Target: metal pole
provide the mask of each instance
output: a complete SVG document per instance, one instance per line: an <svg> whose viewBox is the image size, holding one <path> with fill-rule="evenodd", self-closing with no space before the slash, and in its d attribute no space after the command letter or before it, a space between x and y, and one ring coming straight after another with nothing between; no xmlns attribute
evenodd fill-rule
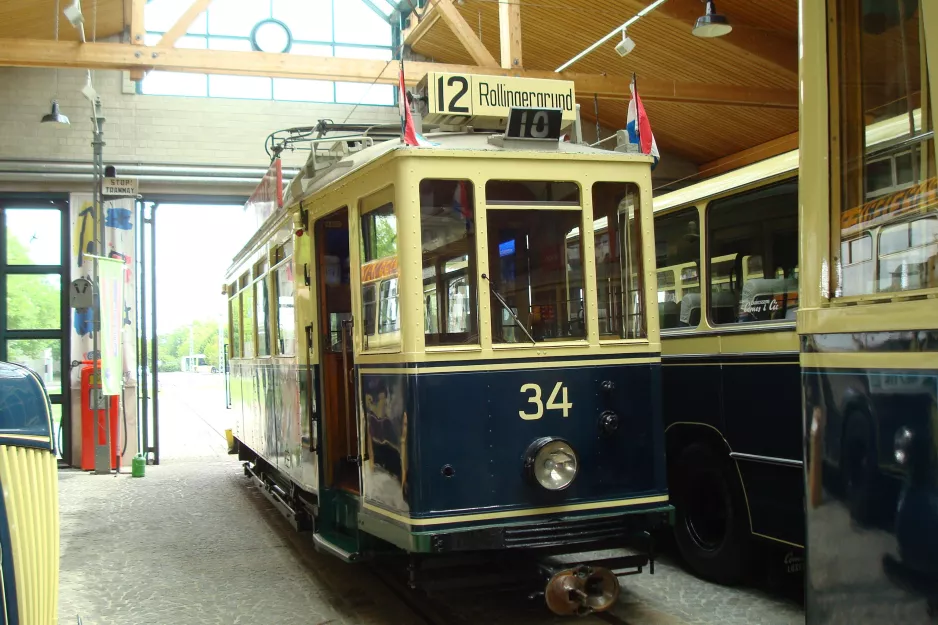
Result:
<svg viewBox="0 0 938 625"><path fill-rule="evenodd" d="M97 390L92 390L94 397L93 410L95 417L95 474L110 474L112 461L110 431L110 420L107 408L109 404L103 393L103 377L100 339L102 310L101 303L101 290L98 257L103 256L106 248L104 211L101 185L103 173L103 124L105 120L100 110L101 103L99 98L92 103L93 143L93 202L97 223L98 245L95 250L96 256L93 265L93 283L95 287L93 334L93 364L95 377L97 381ZM102 415L104 424L104 445L100 444L100 434Z"/></svg>
<svg viewBox="0 0 938 625"><path fill-rule="evenodd" d="M143 364L143 371L140 392L141 399L140 403L141 409L137 419L138 427L138 439L142 438L139 451L146 454L148 447L148 417L149 399L148 395L149 377L148 372L151 368L148 360L146 298L146 264L145 225L148 221L145 215L145 206L144 202L138 202L139 213L138 230L139 247L137 253L139 268L137 276L139 287L140 299L138 309L138 317L140 326L140 360Z"/></svg>
<svg viewBox="0 0 938 625"><path fill-rule="evenodd" d="M155 215L158 204L154 203L151 207L151 221L150 225L151 243L151 289L152 315L152 358L153 368L152 372L153 406L153 447L153 465L159 465L159 417L158 384L158 346L157 307L156 269L157 265L156 242L156 224Z"/></svg>

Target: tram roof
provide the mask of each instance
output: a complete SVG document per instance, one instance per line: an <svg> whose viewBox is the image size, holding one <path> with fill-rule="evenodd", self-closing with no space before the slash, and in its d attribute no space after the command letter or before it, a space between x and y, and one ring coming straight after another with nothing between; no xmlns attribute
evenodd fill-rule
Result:
<svg viewBox="0 0 938 625"><path fill-rule="evenodd" d="M312 171L313 155L308 159L307 163L290 183L284 197L284 206L292 206L387 154L399 150L452 152L452 151L525 154L535 158L545 155L589 155L606 160L616 160L630 162L651 162L651 157L640 154L610 151L570 142L559 142L548 149L531 147L523 141L506 140L502 146L489 142L494 133L467 132L445 132L427 133L424 138L438 145L413 147L404 145L397 139L378 142L371 146L345 156L329 168L315 172L311 176L306 173Z"/></svg>

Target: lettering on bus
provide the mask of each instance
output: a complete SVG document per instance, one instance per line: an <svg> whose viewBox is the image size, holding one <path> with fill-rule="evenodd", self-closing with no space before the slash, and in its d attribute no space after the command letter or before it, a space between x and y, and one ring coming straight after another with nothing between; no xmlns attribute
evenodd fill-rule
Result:
<svg viewBox="0 0 938 625"><path fill-rule="evenodd" d="M895 220L904 215L927 212L934 209L938 203L938 178L933 177L925 181L898 192L881 197L854 208L843 211L841 217L841 236L846 238L885 222Z"/></svg>

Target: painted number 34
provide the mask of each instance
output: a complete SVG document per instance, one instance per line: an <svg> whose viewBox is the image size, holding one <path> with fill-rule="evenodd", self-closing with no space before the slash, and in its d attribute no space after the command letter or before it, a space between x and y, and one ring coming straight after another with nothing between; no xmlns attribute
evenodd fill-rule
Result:
<svg viewBox="0 0 938 625"><path fill-rule="evenodd" d="M519 411L519 416L525 420L534 420L539 419L544 415L545 406L542 402L542 391L540 385L532 383L528 383L521 386L520 392L524 394L532 393L527 398L527 402L534 405L530 408L531 412ZM568 401L568 390L561 382L557 382L552 391L546 403L546 408L553 410L562 410L563 417L569 417L569 411L574 405ZM558 403L558 396L562 396L562 400Z"/></svg>

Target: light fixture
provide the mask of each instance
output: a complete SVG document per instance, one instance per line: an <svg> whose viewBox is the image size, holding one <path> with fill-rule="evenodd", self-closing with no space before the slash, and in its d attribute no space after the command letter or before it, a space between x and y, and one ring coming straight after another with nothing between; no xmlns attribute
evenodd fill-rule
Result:
<svg viewBox="0 0 938 625"><path fill-rule="evenodd" d="M622 30L622 41L618 43L615 47L616 52L623 57L628 55L635 47L635 42L627 35L627 31L624 27Z"/></svg>
<svg viewBox="0 0 938 625"><path fill-rule="evenodd" d="M60 112L57 99L58 81L58 67L55 70L55 88L51 105L51 109L50 113L42 117L41 123L53 123L69 125L69 121L67 117ZM59 2L57 0L55 10L55 40L58 41L59 11Z"/></svg>
<svg viewBox="0 0 938 625"><path fill-rule="evenodd" d="M719 37L727 34L731 32L732 28L727 17L716 12L716 8L713 0L702 0L706 2L706 10L704 15L697 19L695 26L692 30L692 34L698 37L709 38Z"/></svg>
<svg viewBox="0 0 938 625"><path fill-rule="evenodd" d="M57 123L67 125L70 123L68 117L60 113L58 101L53 99L51 103L51 112L43 116L40 123Z"/></svg>
<svg viewBox="0 0 938 625"><path fill-rule="evenodd" d="M530 481L539 485L549 491L560 491L565 489L572 483L578 472L578 461L577 456L571 445L565 440L554 437L545 437L536 440L530 445L524 456L524 468Z"/></svg>
<svg viewBox="0 0 938 625"><path fill-rule="evenodd" d="M64 10L64 14L73 27L78 28L83 24L83 17L80 5L80 0L75 0L74 3L68 6Z"/></svg>

